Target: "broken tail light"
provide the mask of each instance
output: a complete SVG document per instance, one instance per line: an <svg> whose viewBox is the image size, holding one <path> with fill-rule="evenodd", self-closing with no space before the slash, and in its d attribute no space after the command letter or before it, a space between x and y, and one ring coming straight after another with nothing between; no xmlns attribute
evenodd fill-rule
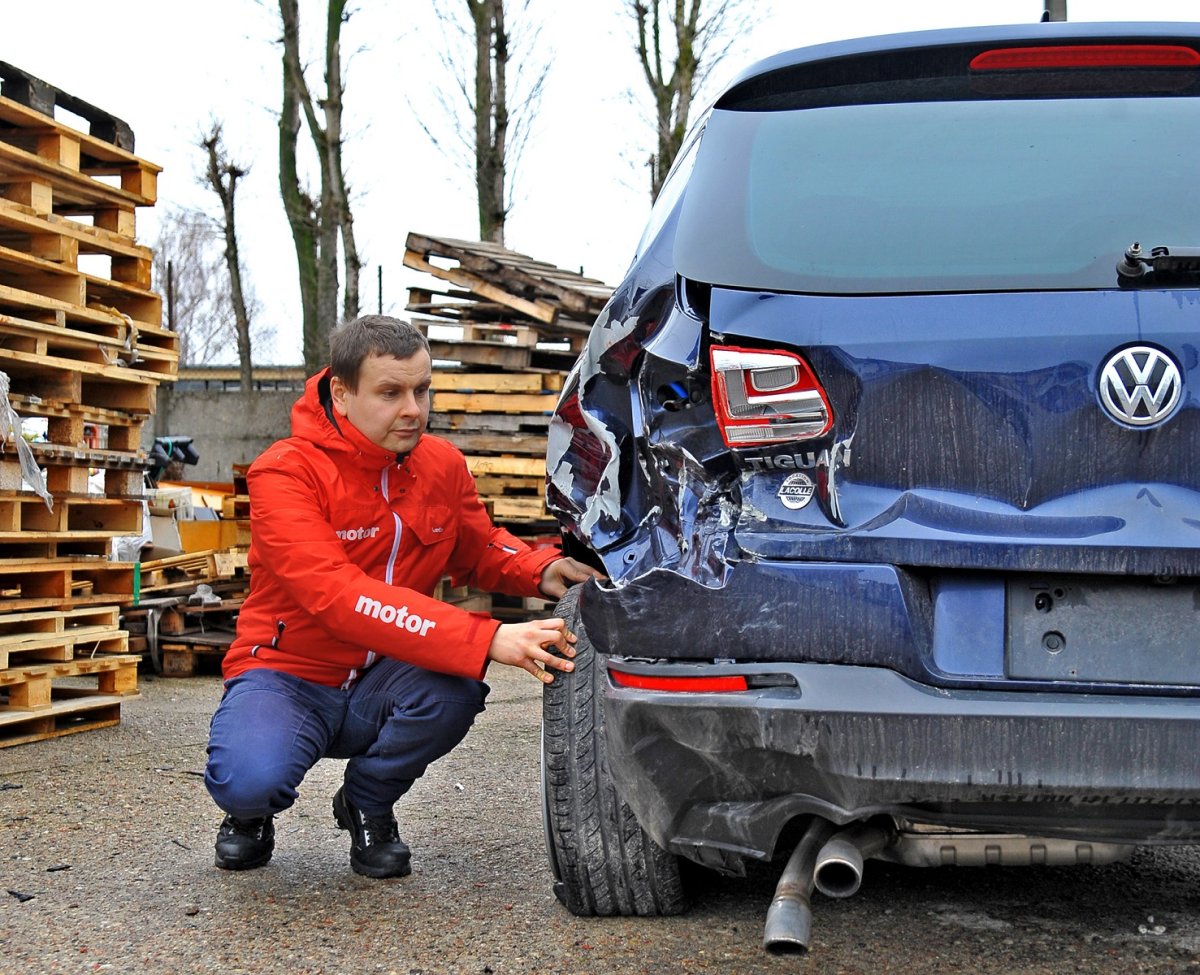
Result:
<svg viewBox="0 0 1200 975"><path fill-rule="evenodd" d="M833 426L833 413L824 390L807 362L792 352L755 350L715 345L710 353L714 405L721 434L728 447L740 447L811 439L825 435Z"/></svg>

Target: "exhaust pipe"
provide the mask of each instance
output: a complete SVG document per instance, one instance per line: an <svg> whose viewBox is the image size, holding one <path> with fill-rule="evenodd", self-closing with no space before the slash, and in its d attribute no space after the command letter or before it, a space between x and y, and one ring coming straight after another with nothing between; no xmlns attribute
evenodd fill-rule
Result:
<svg viewBox="0 0 1200 975"><path fill-rule="evenodd" d="M788 861L778 882L773 899L767 913L764 934L764 949L777 954L806 952L810 940L812 919L811 898L814 882L814 868L818 852L833 833L834 827L826 820L815 816Z"/></svg>
<svg viewBox="0 0 1200 975"><path fill-rule="evenodd" d="M861 823L839 832L827 840L818 852L814 866L814 883L817 890L830 898L847 898L854 895L860 889L865 860L877 855L895 840L894 832L870 823Z"/></svg>

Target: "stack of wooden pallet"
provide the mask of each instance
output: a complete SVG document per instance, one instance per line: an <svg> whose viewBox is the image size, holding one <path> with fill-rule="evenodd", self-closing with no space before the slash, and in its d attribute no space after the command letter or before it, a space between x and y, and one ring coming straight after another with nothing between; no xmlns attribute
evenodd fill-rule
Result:
<svg viewBox="0 0 1200 975"><path fill-rule="evenodd" d="M128 125L0 61L0 387L0 437L0 746L117 723L121 699L137 692L136 656L126 654L128 634L119 628L119 605L136 595L137 565L108 560L113 538L141 533L144 457L139 448L143 423L153 413L157 386L175 377L177 337L161 326L161 299L151 291L151 252L136 242L136 208L154 204L158 168L134 155ZM90 121L91 132L79 131L53 117L58 106Z"/></svg>
<svg viewBox="0 0 1200 975"><path fill-rule="evenodd" d="M564 377L612 290L601 282L486 242L464 241L412 233L407 239L405 265L436 277L439 287L410 288L408 309L430 338L436 364L430 431L454 441L466 455L482 496L496 521L521 536L534 539L557 531L544 506L546 434Z"/></svg>

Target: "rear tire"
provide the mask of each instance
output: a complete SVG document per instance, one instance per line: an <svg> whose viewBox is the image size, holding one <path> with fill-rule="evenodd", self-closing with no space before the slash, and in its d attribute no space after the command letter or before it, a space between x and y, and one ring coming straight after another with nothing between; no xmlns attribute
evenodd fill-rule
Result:
<svg viewBox="0 0 1200 975"><path fill-rule="evenodd" d="M685 909L678 857L657 846L641 828L632 811L617 793L608 770L602 694L605 678L579 616L579 587L574 587L559 601L556 612L577 636L575 666L571 673L555 672L554 681L543 689L542 796L548 853L555 880L555 895L572 913L581 916L674 915Z"/></svg>

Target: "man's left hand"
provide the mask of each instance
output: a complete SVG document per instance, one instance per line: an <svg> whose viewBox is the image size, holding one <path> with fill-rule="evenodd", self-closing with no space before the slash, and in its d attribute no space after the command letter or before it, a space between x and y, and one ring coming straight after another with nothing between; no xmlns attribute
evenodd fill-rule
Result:
<svg viewBox="0 0 1200 975"><path fill-rule="evenodd" d="M607 578L604 574L570 557L565 557L549 564L543 571L539 585L539 591L547 598L560 599L572 585L583 582L593 578L601 580Z"/></svg>

